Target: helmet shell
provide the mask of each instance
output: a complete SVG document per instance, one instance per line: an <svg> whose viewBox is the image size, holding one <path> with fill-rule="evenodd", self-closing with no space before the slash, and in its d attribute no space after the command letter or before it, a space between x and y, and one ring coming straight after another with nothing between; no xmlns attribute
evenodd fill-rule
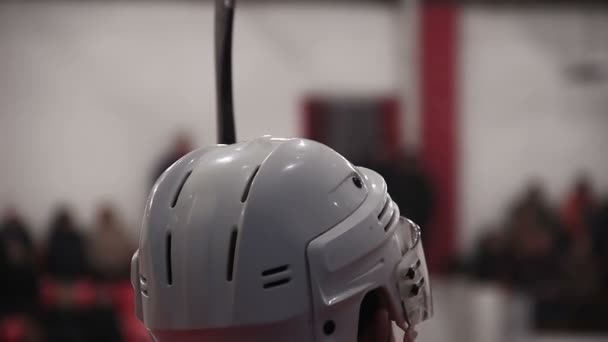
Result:
<svg viewBox="0 0 608 342"><path fill-rule="evenodd" d="M303 139L277 139L262 137L250 142L204 148L187 154L165 171L155 184L147 201L138 252L133 258L132 281L137 293L137 313L151 332L211 330L234 327L271 326L280 323L291 328L289 334L312 341L313 302L311 298L310 279L307 263L307 247L310 242L344 220L359 208L368 196L369 189L359 170L339 154L321 143Z"/></svg>

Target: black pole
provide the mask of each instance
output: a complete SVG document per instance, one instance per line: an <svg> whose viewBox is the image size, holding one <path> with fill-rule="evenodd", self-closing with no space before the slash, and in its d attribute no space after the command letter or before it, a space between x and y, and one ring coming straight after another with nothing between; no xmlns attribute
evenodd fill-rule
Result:
<svg viewBox="0 0 608 342"><path fill-rule="evenodd" d="M232 81L232 40L234 13L236 0L216 0L215 7L215 52L216 74L217 110L217 127L218 143L223 144L231 144L236 142L236 134L234 112Z"/></svg>

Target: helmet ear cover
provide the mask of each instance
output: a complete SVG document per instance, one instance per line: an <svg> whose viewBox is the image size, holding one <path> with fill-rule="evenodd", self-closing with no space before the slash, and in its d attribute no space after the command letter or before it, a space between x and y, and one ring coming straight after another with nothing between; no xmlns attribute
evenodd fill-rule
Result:
<svg viewBox="0 0 608 342"><path fill-rule="evenodd" d="M391 320L395 321L399 327L405 330L410 326L415 326L433 317L433 309L432 294L426 260L422 244L420 227L410 220L400 216L394 230L394 234L391 240L397 243L401 252L401 258L394 269L394 273L390 278L395 280L393 287L391 283L368 289L362 297L361 302L362 310L370 311L362 307L371 303L365 303L367 296L372 296L374 305L380 305L388 310ZM398 297L393 294L397 293Z"/></svg>
<svg viewBox="0 0 608 342"><path fill-rule="evenodd" d="M356 332L350 333L339 328L343 326L351 326L360 319L360 309L366 295L376 291L381 293L390 318L403 330L428 319L432 316L432 300L427 268L421 241L420 228L409 220L400 216L398 207L387 194L386 185L380 176L373 171L357 167L369 192L365 201L352 215L309 243L307 250L314 314L315 330L320 342L328 339L322 332L324 322L333 321L338 326L334 335L335 340L356 340Z"/></svg>

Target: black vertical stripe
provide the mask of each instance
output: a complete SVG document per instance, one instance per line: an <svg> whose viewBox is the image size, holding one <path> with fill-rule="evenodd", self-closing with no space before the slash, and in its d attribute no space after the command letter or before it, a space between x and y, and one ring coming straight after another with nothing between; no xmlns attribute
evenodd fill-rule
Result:
<svg viewBox="0 0 608 342"><path fill-rule="evenodd" d="M171 286L173 282L172 275L172 236L170 232L169 232L166 237L166 265L167 283Z"/></svg>
<svg viewBox="0 0 608 342"><path fill-rule="evenodd" d="M227 269L227 279L229 282L233 280L234 265L235 259L236 247L238 235L238 232L236 228L232 231L230 242Z"/></svg>

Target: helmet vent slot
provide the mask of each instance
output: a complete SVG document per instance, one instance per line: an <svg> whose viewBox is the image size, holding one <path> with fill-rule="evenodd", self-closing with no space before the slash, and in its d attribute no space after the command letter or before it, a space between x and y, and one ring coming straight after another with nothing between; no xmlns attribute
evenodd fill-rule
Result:
<svg viewBox="0 0 608 342"><path fill-rule="evenodd" d="M168 285L172 285L173 281L172 276L172 257L171 253L172 247L172 237L171 232L169 232L166 237L166 271L167 281Z"/></svg>
<svg viewBox="0 0 608 342"><path fill-rule="evenodd" d="M383 207L381 211L378 216L378 220L382 220L380 219L385 215L389 208L391 203L391 201L387 195L385 198Z"/></svg>
<svg viewBox="0 0 608 342"><path fill-rule="evenodd" d="M286 284L290 282L291 278L287 277L288 278L283 278L278 280L266 283L263 284L263 288L266 289L275 288Z"/></svg>
<svg viewBox="0 0 608 342"><path fill-rule="evenodd" d="M263 284L263 288L266 289L277 287L289 283L291 280L291 273L289 269L289 264L280 266L268 269L261 272L262 277L265 278L265 283Z"/></svg>
<svg viewBox="0 0 608 342"><path fill-rule="evenodd" d="M390 228L390 227L394 225L394 224L397 219L397 210L393 210L391 215L390 219L384 228L384 231L387 232Z"/></svg>
<svg viewBox="0 0 608 342"><path fill-rule="evenodd" d="M238 231L235 226L232 232L230 240L229 252L227 268L227 281L231 282L233 280L233 276L235 259L236 247L238 236Z"/></svg>
<svg viewBox="0 0 608 342"><path fill-rule="evenodd" d="M281 266L269 269L266 270L261 273L263 277L264 277L280 273L287 271L289 267L289 265L284 265L282 266Z"/></svg>
<svg viewBox="0 0 608 342"><path fill-rule="evenodd" d="M247 200L251 186L259 170L260 166L258 165L253 172L249 178L242 195L241 202L243 203Z"/></svg>
<svg viewBox="0 0 608 342"><path fill-rule="evenodd" d="M174 196L173 200L171 204L171 208L173 208L175 207L178 200L181 192L186 182L192 173L192 170L191 170L187 172L180 183Z"/></svg>

